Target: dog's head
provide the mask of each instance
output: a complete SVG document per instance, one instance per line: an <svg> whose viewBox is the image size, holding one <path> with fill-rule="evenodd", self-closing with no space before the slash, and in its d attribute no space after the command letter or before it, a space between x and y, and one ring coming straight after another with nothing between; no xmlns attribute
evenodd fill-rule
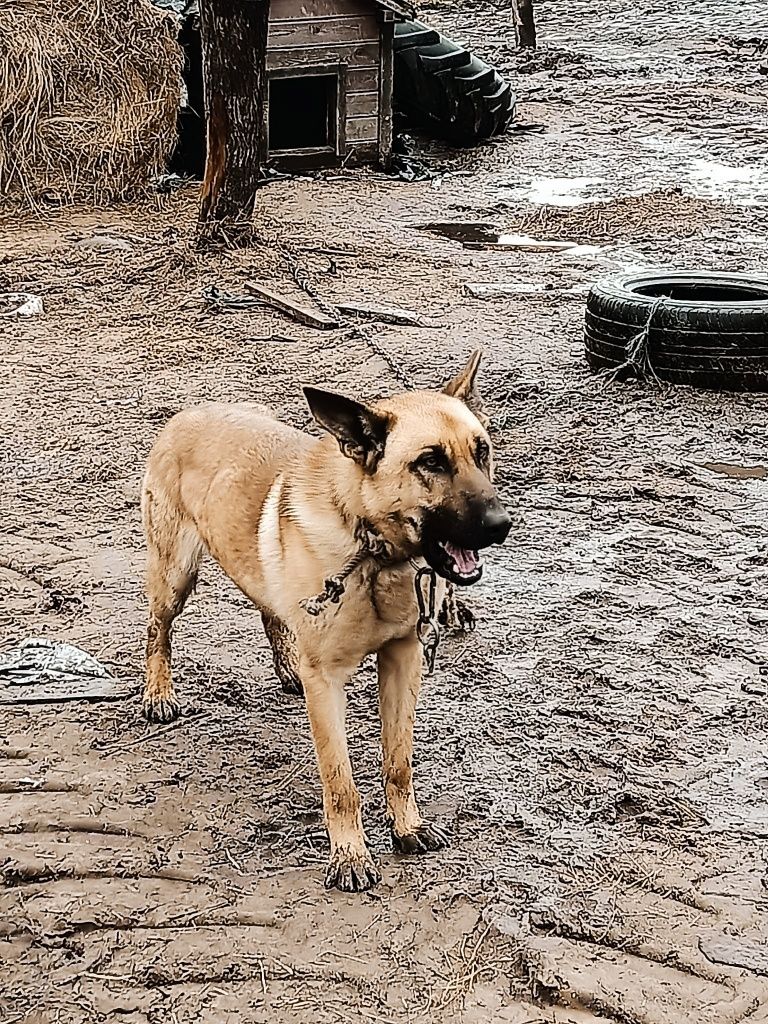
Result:
<svg viewBox="0 0 768 1024"><path fill-rule="evenodd" d="M313 387L304 389L312 413L317 422L335 437L343 454L355 465L356 495L349 495L348 510L368 520L400 557L422 556L439 575L461 586L476 583L483 573L479 550L505 541L512 519L501 503L493 483L493 455L487 428L488 421L475 383L482 353L475 352L464 369L439 392L419 391L405 393L369 406Z"/></svg>

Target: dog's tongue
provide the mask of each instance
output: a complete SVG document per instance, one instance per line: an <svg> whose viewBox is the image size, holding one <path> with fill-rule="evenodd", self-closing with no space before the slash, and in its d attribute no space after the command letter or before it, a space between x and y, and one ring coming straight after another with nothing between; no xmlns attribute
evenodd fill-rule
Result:
<svg viewBox="0 0 768 1024"><path fill-rule="evenodd" d="M478 554L474 551L456 546L450 542L446 542L444 546L447 552L453 559L459 572L467 575L472 573L477 569L479 562Z"/></svg>

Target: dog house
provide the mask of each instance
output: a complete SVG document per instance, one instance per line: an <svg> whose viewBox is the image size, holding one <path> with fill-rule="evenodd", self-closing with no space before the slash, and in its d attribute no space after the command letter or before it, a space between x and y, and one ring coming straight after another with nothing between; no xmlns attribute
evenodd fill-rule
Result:
<svg viewBox="0 0 768 1024"><path fill-rule="evenodd" d="M270 165L292 170L374 162L388 163L392 148L393 39L395 22L412 18L412 7L400 0L271 0L267 62L269 84L262 131Z"/></svg>
<svg viewBox="0 0 768 1024"><path fill-rule="evenodd" d="M393 42L396 23L413 17L413 8L404 0L271 0L267 57L268 91L262 126L264 150L271 166L290 171L366 163L388 164L392 149ZM185 54L186 102L179 115L179 141L170 168L202 176L205 164L205 132L201 37L197 0L153 0L157 4L173 11L181 18L179 39Z"/></svg>

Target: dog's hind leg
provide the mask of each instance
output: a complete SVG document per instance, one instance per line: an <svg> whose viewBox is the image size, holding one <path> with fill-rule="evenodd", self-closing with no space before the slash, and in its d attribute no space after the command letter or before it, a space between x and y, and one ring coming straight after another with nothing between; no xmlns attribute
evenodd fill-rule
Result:
<svg viewBox="0 0 768 1024"><path fill-rule="evenodd" d="M149 722L168 723L177 718L181 708L174 692L171 671L171 630L174 619L180 614L196 582L203 546L196 529L165 497L146 490L141 498L147 543L147 569L146 588L149 606L146 654L146 682L143 697L143 713Z"/></svg>
<svg viewBox="0 0 768 1024"><path fill-rule="evenodd" d="M296 641L293 633L279 618L263 611L262 620L265 631L272 650L274 669L285 693L297 696L303 695L303 687L298 674L298 656L296 648Z"/></svg>
<svg viewBox="0 0 768 1024"><path fill-rule="evenodd" d="M421 684L422 649L415 635L403 639L391 641L380 650L378 655L379 699L382 728L383 769L387 814L391 827L394 847L400 853L422 853L439 849L446 845L447 839L440 829L422 820L415 798L412 773L413 747L413 732L416 706Z"/></svg>

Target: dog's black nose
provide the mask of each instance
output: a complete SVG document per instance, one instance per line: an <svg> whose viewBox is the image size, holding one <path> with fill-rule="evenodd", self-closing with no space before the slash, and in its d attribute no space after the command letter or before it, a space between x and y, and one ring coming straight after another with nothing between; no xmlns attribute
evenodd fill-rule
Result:
<svg viewBox="0 0 768 1024"><path fill-rule="evenodd" d="M485 541L485 545L500 544L507 538L512 524L511 516L500 503L495 503L486 507L482 516L482 530Z"/></svg>

